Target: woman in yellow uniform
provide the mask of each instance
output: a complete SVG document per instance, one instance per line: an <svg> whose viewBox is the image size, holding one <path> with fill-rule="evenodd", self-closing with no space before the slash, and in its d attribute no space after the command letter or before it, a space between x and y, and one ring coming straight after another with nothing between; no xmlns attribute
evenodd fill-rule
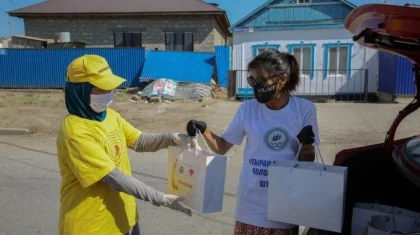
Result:
<svg viewBox="0 0 420 235"><path fill-rule="evenodd" d="M65 91L65 101L69 114L62 123L57 139L58 162L62 179L60 192L61 196L59 227L59 235L116 235L120 234L136 235L140 233L136 203L136 198L150 202L157 206L164 206L191 216L191 211L185 208L178 202L184 199L171 195L167 195L146 185L132 176L130 161L128 155L127 147L139 152L153 152L171 145L176 146L183 146L188 145L189 137L185 135L168 133L154 134L143 133L131 125L116 112L108 107L113 101L113 90L122 84L125 80L113 74L106 60L98 55L85 55L76 59L68 66Z"/></svg>

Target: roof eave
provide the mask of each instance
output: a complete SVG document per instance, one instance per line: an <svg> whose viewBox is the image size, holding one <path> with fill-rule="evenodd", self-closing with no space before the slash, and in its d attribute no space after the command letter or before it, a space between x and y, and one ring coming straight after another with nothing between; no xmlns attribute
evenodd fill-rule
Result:
<svg viewBox="0 0 420 235"><path fill-rule="evenodd" d="M12 12L14 11L8 12L10 16L22 18L27 17L37 17L60 16L65 16L63 17L72 16L128 16L151 15L222 15L226 15L225 11L220 10L222 11L197 11L191 12L193 11L185 12L126 12L128 13L121 12L123 13L115 12L102 12L98 13L98 12L75 13L30 13Z"/></svg>
<svg viewBox="0 0 420 235"><path fill-rule="evenodd" d="M248 14L244 17L232 25L229 29L230 30L231 30L235 27L242 23L252 16L260 11L270 4L276 0L268 0L267 2L263 4L259 7L253 11Z"/></svg>
<svg viewBox="0 0 420 235"><path fill-rule="evenodd" d="M231 31L240 24L247 20L254 15L265 8L267 6L276 0L268 0L268 1L250 13L238 21L229 28L230 32ZM354 9L354 8L358 7L357 6L347 0L341 0L339 1L346 5Z"/></svg>
<svg viewBox="0 0 420 235"><path fill-rule="evenodd" d="M231 31L229 30L230 26L230 23L228 18L226 14L223 14L223 16L219 15L220 16L216 16L216 18L219 24L222 26L223 30L227 36L227 37L231 37L232 35Z"/></svg>
<svg viewBox="0 0 420 235"><path fill-rule="evenodd" d="M346 0L340 0L341 2L345 4L354 9L357 7L356 5Z"/></svg>

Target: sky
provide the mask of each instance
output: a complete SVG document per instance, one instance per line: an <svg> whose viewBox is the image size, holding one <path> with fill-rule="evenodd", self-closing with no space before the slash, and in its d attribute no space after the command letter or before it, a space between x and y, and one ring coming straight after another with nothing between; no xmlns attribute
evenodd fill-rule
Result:
<svg viewBox="0 0 420 235"><path fill-rule="evenodd" d="M268 0L204 0L208 2L218 3L220 8L224 9L227 13L231 24L233 24L251 12L258 7L266 2ZM8 15L4 12L39 3L45 0L0 0L0 36L9 36ZM356 5L359 5L371 3L384 3L384 1L388 4L400 5L404 5L406 3L420 4L420 0L349 0ZM22 20L18 18L11 17L11 28L12 34L17 35L24 35L24 25Z"/></svg>

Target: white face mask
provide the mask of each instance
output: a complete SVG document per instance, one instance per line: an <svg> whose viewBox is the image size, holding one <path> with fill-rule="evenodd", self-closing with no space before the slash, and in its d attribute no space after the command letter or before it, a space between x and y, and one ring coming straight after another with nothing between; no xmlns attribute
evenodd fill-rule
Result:
<svg viewBox="0 0 420 235"><path fill-rule="evenodd" d="M114 93L112 90L110 93L95 95L91 94L90 97L90 106L94 112L100 113L106 110L106 108L112 104L114 97Z"/></svg>

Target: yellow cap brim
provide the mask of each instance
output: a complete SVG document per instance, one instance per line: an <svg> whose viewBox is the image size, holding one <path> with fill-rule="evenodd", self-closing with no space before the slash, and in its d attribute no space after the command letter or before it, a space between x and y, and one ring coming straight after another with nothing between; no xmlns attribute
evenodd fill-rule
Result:
<svg viewBox="0 0 420 235"><path fill-rule="evenodd" d="M90 83L96 87L100 89L108 91L111 90L118 88L122 83L126 82L126 80L118 76L114 75L110 75L103 78L92 81Z"/></svg>

